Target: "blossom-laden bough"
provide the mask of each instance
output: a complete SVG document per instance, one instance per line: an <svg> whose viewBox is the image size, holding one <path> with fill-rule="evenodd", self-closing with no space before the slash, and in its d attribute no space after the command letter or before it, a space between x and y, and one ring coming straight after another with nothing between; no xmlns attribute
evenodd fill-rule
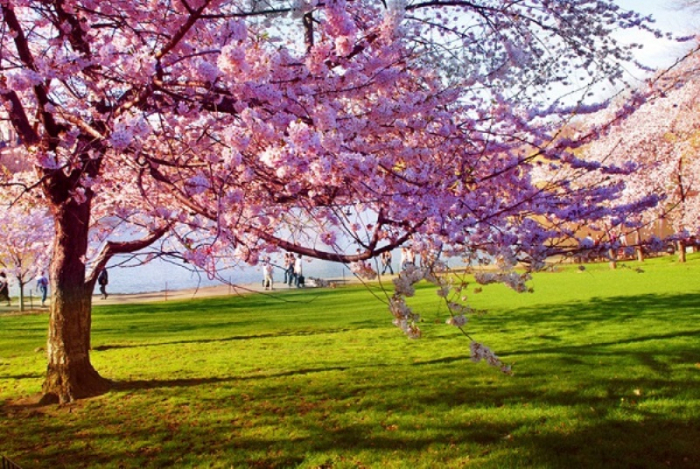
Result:
<svg viewBox="0 0 700 469"><path fill-rule="evenodd" d="M584 149L587 158L612 164L631 164L635 166L634 178L624 178L625 187L620 200L630 202L654 195L660 198L662 202L644 211L633 211L627 216L606 219L604 226L621 234L629 233L637 245L647 244L651 251L664 250L676 241L679 261L684 262L686 247L696 243L700 235L700 160L697 156L700 140L700 47L696 44L690 52L669 69L661 71L648 80L642 87L647 98L630 116L616 121L607 131ZM616 103L615 107L588 121L594 125L601 121L611 121L610 116L615 110L624 109L624 103ZM629 249L629 245L625 246L617 244L617 249ZM665 234L656 226L662 224L665 229Z"/></svg>

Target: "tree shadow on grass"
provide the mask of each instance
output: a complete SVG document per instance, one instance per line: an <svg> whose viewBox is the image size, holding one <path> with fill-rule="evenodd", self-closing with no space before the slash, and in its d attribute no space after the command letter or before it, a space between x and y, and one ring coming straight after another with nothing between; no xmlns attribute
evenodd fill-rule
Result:
<svg viewBox="0 0 700 469"><path fill-rule="evenodd" d="M93 350L98 351L104 351L120 349L141 348L146 348L173 345L196 344L218 343L235 342L237 341L268 338L279 337L281 334L261 334L259 335L248 335L234 336L219 338L170 341L147 343L117 344L104 344L93 347Z"/></svg>
<svg viewBox="0 0 700 469"><path fill-rule="evenodd" d="M641 423L611 419L598 422L593 425L582 428L575 428L565 434L549 432L533 432L515 437L505 445L527 455L524 460L519 458L519 467L593 468L620 469L673 467L690 469L700 467L700 448L697 443L700 439L700 430L686 421L661 418L650 418ZM494 465L499 465L497 456ZM503 461L507 464L511 461Z"/></svg>
<svg viewBox="0 0 700 469"><path fill-rule="evenodd" d="M286 329L282 329L278 332L265 334L251 334L205 339L197 339L139 343L123 344L103 344L92 347L93 351L104 351L117 349L142 348L175 345L221 343L273 338L296 337L300 337L320 335L340 334L363 329L376 329L376 324L374 327L367 325L360 327L327 328L301 329L292 330Z"/></svg>
<svg viewBox="0 0 700 469"><path fill-rule="evenodd" d="M43 378L44 376L43 374L39 373L23 373L25 374L10 375L4 376L0 376L0 380L7 379L13 379L17 380L26 379L32 379Z"/></svg>
<svg viewBox="0 0 700 469"><path fill-rule="evenodd" d="M692 329L683 332L664 334L652 334L616 341L590 342L586 344L550 347L536 347L523 350L514 350L506 352L509 356L524 355L555 354L580 356L591 355L599 355L609 353L618 354L622 352L614 351L604 352L605 347L634 344L640 344L648 342L658 345L658 341L671 339L684 338L695 338L700 339L700 329ZM700 355L700 346L696 353ZM691 355L692 351L687 353Z"/></svg>
<svg viewBox="0 0 700 469"><path fill-rule="evenodd" d="M522 431L508 423L483 421L446 424L438 421L424 433L415 433L406 428L359 422L338 426L334 425L334 417L318 420L292 432L282 432L257 436L245 431L246 421L222 422L211 426L153 427L131 429L128 434L114 434L114 428L70 429L89 432L92 441L108 441L121 438L142 444L102 450L99 445L87 453L84 448L64 445L59 458L66 467L94 467L121 462L120 467L171 467L210 464L217 467L253 467L276 468L305 466L312 467L334 467L340 461L345 461L344 467L380 467L363 464L362 453L373 453L375 465L384 457L396 467L410 467L411 460L420 460L422 454L439 454L443 467L463 467L466 458L475 467L494 467L607 469L654 468L670 467L688 469L700 467L700 454L696 443L700 438L698 428L674 419L652 419L639 423L612 419L599 421L592 425L559 433L539 429L536 421L520 422L529 431ZM54 428L52 434L66 434L67 429ZM656 437L650 438L650 429L655 431ZM218 455L213 457L201 459L202 455ZM165 445L157 443L158 439L165 439Z"/></svg>
<svg viewBox="0 0 700 469"><path fill-rule="evenodd" d="M593 397L584 396L580 389L543 394L532 389L523 389L518 382L499 387L466 385L461 389L431 389L428 381L412 383L425 391L415 402L417 415L426 413L440 414L442 408L453 414L454 409L499 408L500 417L488 410L492 420L465 418L462 424L453 419L432 420L433 427L427 432L431 437L418 436L408 428L396 428L396 433L360 424L345 425L329 431L327 422L308 429L311 433L305 444L312 440L313 451L330 453L347 451L358 453L364 449L411 453L452 446L456 442L478 467L627 468L642 468L665 467L700 468L700 426L691 420L637 408L633 404L619 412L630 416L624 419L616 417L619 408L610 402L619 402L619 396ZM577 419L561 419L561 424L570 428L544 426L547 417L537 417L537 411L511 420L502 416L511 413L524 404L542 409L574 407L573 415L581 414L582 425ZM392 414L398 417L406 405L400 393L383 404L368 404L391 420ZM635 386L652 389L668 384L663 380L619 380L613 383L621 390L628 390ZM281 442L248 439L240 443L244 448L269 445L273 448ZM278 461L271 459L256 460L266 467L277 467ZM393 383L386 386L387 396L392 388L405 386L409 383ZM690 388L694 383L686 381L681 387ZM590 418L588 412L598 413L598 418ZM339 416L343 412L341 401L337 410ZM458 467L450 464L448 459L445 467Z"/></svg>
<svg viewBox="0 0 700 469"><path fill-rule="evenodd" d="M698 428L674 419L650 419L642 423L610 419L602 420L592 425L556 433L539 429L536 421L520 422L524 431L508 423L483 421L452 424L437 423L424 433L416 433L399 425L357 422L337 427L332 416L309 424L297 435L281 432L276 437L268 436L238 435L245 424L237 422L203 429L193 429L174 437L197 442L208 442L207 453L221 455L220 465L273 468L294 467L310 463L310 455L321 455L322 461L313 460L314 467L334 467L333 460L357 461L357 467L364 467L360 454L371 451L375 459L385 457L397 467L410 467L410 460L420 460L424 453L440 454L444 467L461 467L467 457L475 467L495 467L607 469L653 468L671 467L685 469L697 468L700 463L700 450L696 443L700 438ZM232 437L212 440L208 433ZM150 435L144 432L143 436L133 435L147 442ZM176 453L170 458L183 458ZM654 431L654 437L650 437L650 428Z"/></svg>
<svg viewBox="0 0 700 469"><path fill-rule="evenodd" d="M580 301L564 304L558 303L554 305L543 304L514 310L507 312L509 320L508 327L519 326L526 326L531 327L541 324L568 324L568 328L575 328L584 323L601 323L615 322L624 323L630 320L653 319L678 320L692 322L700 318L700 294L685 293L665 295L655 294L601 298L593 298L589 301ZM488 315L483 319L486 323L499 319Z"/></svg>
<svg viewBox="0 0 700 469"><path fill-rule="evenodd" d="M129 414L130 407L123 408L125 423L112 422L108 429L93 428L94 421L74 420L65 428L46 422L52 439L59 441L77 433L95 443L90 451L63 444L59 460L67 467L93 467L124 461L123 467L215 466L283 468L303 465L332 467L342 461L356 461L358 466L380 467L362 460L364 454L372 454L377 465L383 456L397 467L411 467L402 461L423 460L421 454L445 452L441 467L462 467L466 457L476 467L575 468L696 468L700 462L700 427L679 416L658 414L632 407L620 410L632 414L630 419L619 419L619 396L633 388L656 389L669 384L664 378L611 380L609 396L587 396L584 388L574 388L546 393L512 378L488 384L464 377L453 386L434 387L450 374L449 360L434 360L435 369L417 375L392 373L391 379L374 380L369 367L335 367L301 368L280 373L258 374L243 377L158 380L134 380L116 384L115 391L123 391L233 384L226 393L214 392L209 399L182 402L203 418L192 422L187 420L190 410L183 411L183 420L171 421L179 415L165 412L160 418L148 419ZM306 374L350 371L354 372L332 396L325 384L310 388L303 382L283 386L273 378ZM241 407L236 382L259 380L258 399L245 401L245 411L232 420L219 420L223 406ZM299 417L300 405L273 404L297 392L304 396L303 401L317 404L310 415ZM546 423L553 408L570 409L571 419L554 417L569 428L558 428ZM130 445L108 445L102 450L99 441L131 441ZM518 414L522 405L538 408L540 412ZM250 431L250 424L260 428L277 428L274 432ZM690 389L692 381L674 383L682 389ZM421 391L407 399L406 390L412 387ZM411 415L415 415L421 430L416 432ZM133 425L132 417L144 422L147 426ZM353 403L365 395L377 398ZM440 418L423 419L426 413ZM385 415L380 421L371 415ZM128 406L128 399L118 404Z"/></svg>
<svg viewBox="0 0 700 469"><path fill-rule="evenodd" d="M516 331L535 330L535 335L511 342L510 350L504 347L499 351L505 356L552 354L575 356L606 353L613 347L648 344L658 349L660 343L673 340L700 339L700 329L697 325L700 320L700 294L681 294L669 295L649 294L629 297L621 296L602 299L596 298L586 302L574 302L566 304L542 305L501 312L479 318L478 322L481 329L487 332L495 330ZM700 347L685 351L686 358L698 360ZM518 341L535 343L524 348L518 345ZM612 335L621 339L605 340ZM671 324L673 332L664 332ZM673 352L682 352L679 348ZM554 347L552 342L559 342Z"/></svg>
<svg viewBox="0 0 700 469"><path fill-rule="evenodd" d="M348 367L325 367L321 368L303 368L277 373L260 373L243 376L229 377L191 378L186 378L166 380L159 379L149 380L117 380L113 381L112 391L128 391L161 388L193 387L205 385L231 383L254 380L262 380L293 376L296 376L335 371L346 371Z"/></svg>

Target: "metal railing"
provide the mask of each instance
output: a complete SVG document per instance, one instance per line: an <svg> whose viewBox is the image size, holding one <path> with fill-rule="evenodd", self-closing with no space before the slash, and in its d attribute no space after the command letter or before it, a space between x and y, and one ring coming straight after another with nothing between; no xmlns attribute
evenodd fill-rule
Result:
<svg viewBox="0 0 700 469"><path fill-rule="evenodd" d="M4 456L0 455L0 469L22 469L21 467L9 459Z"/></svg>

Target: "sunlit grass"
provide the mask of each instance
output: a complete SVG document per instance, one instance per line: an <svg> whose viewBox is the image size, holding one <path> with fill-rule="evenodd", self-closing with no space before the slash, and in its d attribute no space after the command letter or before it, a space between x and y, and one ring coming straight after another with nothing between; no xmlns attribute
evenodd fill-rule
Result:
<svg viewBox="0 0 700 469"><path fill-rule="evenodd" d="M95 307L92 361L102 375L116 381L113 392L66 406L34 407L26 405L40 389L45 362L46 316L0 316L0 451L25 467L335 467L428 468L445 467L560 468L700 467L700 271L700 258L693 255L685 266L663 257L640 265L632 261L612 272L606 265L588 264L583 272L571 265L534 277L534 294L517 294L500 286L486 287L480 295L466 289L473 306L490 312L469 322L469 331L514 366L514 377L468 360L468 340L443 323L447 313L429 285L422 285L412 302L423 315L423 340L408 340L392 324L386 308L366 287L281 291L271 296L256 295L181 302Z"/></svg>

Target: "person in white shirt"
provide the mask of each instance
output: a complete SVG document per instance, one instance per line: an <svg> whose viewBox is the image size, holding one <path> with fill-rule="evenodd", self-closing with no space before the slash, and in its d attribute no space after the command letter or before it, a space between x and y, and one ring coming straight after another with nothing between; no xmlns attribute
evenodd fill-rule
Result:
<svg viewBox="0 0 700 469"><path fill-rule="evenodd" d="M302 256L300 253L295 260L294 266L295 286L298 287L303 287L305 280L303 275L302 262Z"/></svg>
<svg viewBox="0 0 700 469"><path fill-rule="evenodd" d="M265 290L274 290L273 267L269 258L267 258L263 267L264 278L263 282Z"/></svg>

